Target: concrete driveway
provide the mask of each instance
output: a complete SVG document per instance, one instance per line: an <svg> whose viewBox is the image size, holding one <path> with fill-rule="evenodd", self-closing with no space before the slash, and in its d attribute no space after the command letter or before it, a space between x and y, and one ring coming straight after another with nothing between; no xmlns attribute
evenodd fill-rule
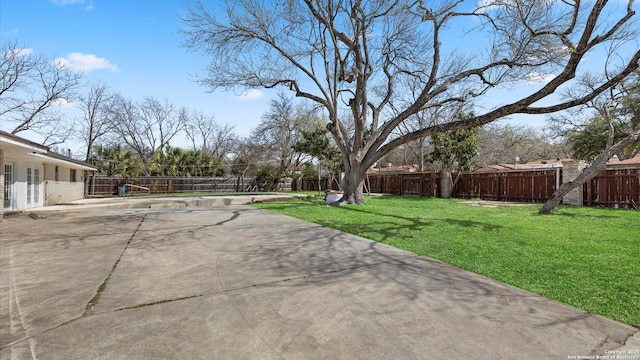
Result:
<svg viewBox="0 0 640 360"><path fill-rule="evenodd" d="M25 215L12 216L0 224L0 359L537 359L568 359L589 356L622 354L639 357L638 329L558 303L436 261L334 230L243 205L172 209L89 210L46 213L45 219L32 219Z"/></svg>

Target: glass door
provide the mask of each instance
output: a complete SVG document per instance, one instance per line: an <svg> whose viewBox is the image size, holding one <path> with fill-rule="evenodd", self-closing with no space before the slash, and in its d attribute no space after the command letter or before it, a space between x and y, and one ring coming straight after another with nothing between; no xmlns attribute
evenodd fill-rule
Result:
<svg viewBox="0 0 640 360"><path fill-rule="evenodd" d="M32 204L32 197L33 181L32 168L27 168L27 205L29 208Z"/></svg>
<svg viewBox="0 0 640 360"><path fill-rule="evenodd" d="M27 207L34 207L41 206L40 201L40 169L36 167L27 167Z"/></svg>
<svg viewBox="0 0 640 360"><path fill-rule="evenodd" d="M3 207L4 205L4 210L13 210L13 195L14 189L13 191L14 184L13 177L14 179L13 170L13 164L4 164L4 202Z"/></svg>
<svg viewBox="0 0 640 360"><path fill-rule="evenodd" d="M41 187L40 180L40 169L38 168L34 168L33 171L33 180L34 184L33 189L33 194L34 204L37 206L41 206L40 203L40 185Z"/></svg>

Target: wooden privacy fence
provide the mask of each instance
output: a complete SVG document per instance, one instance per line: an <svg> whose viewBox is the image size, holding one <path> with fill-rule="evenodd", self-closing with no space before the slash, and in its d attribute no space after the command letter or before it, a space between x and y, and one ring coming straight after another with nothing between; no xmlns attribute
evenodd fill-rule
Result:
<svg viewBox="0 0 640 360"><path fill-rule="evenodd" d="M487 200L529 202L543 202L550 197L556 187L556 182L561 180L560 173L554 169L548 170L491 172L469 172L461 173L453 189L452 196L458 198L479 198ZM423 173L389 174L369 174L368 179L371 192L392 194L404 196L438 197L440 193L440 173L425 172Z"/></svg>
<svg viewBox="0 0 640 360"><path fill-rule="evenodd" d="M542 203L548 199L563 180L561 168L541 170L519 170L492 172L462 172L452 192L452 197L463 198L478 198L486 200ZM118 189L128 184L149 188L151 194L172 193L199 193L260 191L253 178L217 177L148 177L128 178L97 176L89 176L87 180L86 192L87 196L118 196ZM583 186L583 204L589 206L619 207L640 209L640 168L628 168L624 169L608 169ZM384 193L404 196L435 197L440 196L440 174L432 172L423 173L369 174L365 182L365 190L374 193ZM278 186L278 190L299 190L314 191L318 190L318 179L303 178L299 184L285 178ZM338 189L339 179L320 179L320 189Z"/></svg>
<svg viewBox="0 0 640 360"><path fill-rule="evenodd" d="M584 185L583 192L584 205L591 206L620 207L640 209L640 169L608 169Z"/></svg>
<svg viewBox="0 0 640 360"><path fill-rule="evenodd" d="M439 173L424 172L422 173L390 174L369 174L365 185L370 192L392 194L404 196L435 197L439 197Z"/></svg>
<svg viewBox="0 0 640 360"><path fill-rule="evenodd" d="M469 172L461 173L452 193L453 198L479 198L485 200L542 203L550 197L563 180L561 168L550 169L516 170L492 172ZM619 207L640 209L640 167L629 169L608 169L583 186L583 204L589 206ZM436 197L440 196L440 173L424 172L422 173L406 173L386 174L370 173L365 182L365 191L405 196ZM302 189L309 190L317 190L317 179L302 179ZM322 189L329 188L327 179L322 179ZM330 188L337 189L336 184Z"/></svg>
<svg viewBox="0 0 640 360"><path fill-rule="evenodd" d="M452 197L463 198L480 198L486 200L541 203L547 200L561 183L561 168L543 170L509 171L482 173L462 173L453 190Z"/></svg>
<svg viewBox="0 0 640 360"><path fill-rule="evenodd" d="M260 191L253 178L221 177L145 177L129 178L98 176L89 176L87 180L86 192L88 196L116 196L119 194L118 189L126 184L129 184L148 188L151 194L180 193L188 193L235 192ZM291 181L285 179L279 185L278 190L291 190Z"/></svg>
<svg viewBox="0 0 640 360"><path fill-rule="evenodd" d="M319 191L324 190L329 188L329 178L314 179L316 178L304 178L300 181L292 183L292 189L295 191ZM317 184L320 183L320 185Z"/></svg>

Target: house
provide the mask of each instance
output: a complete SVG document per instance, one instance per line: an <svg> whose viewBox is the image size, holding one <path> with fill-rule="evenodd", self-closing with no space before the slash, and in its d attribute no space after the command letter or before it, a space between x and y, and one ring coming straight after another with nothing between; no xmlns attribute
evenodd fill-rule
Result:
<svg viewBox="0 0 640 360"><path fill-rule="evenodd" d="M0 181L3 185L2 200L3 205L0 212L0 220L5 213L19 212L32 208L52 205L67 202L84 198L85 190L85 180L88 172L96 171L97 169L88 164L51 152L48 147L0 130Z"/></svg>
<svg viewBox="0 0 640 360"><path fill-rule="evenodd" d="M508 163L501 164L491 165L481 168L474 170L474 172L495 172L499 171L522 170L544 170L558 168L562 168L564 162L572 160L570 159L552 159L548 160L540 160L526 163L518 164L506 164Z"/></svg>
<svg viewBox="0 0 640 360"><path fill-rule="evenodd" d="M367 174L394 174L413 173L418 171L419 167L417 164L393 166L391 163L386 166L377 167L368 169Z"/></svg>
<svg viewBox="0 0 640 360"><path fill-rule="evenodd" d="M608 169L619 169L630 168L635 169L640 167L640 152L633 157L629 158L630 159L621 160L615 155L610 159L608 161L606 165Z"/></svg>
<svg viewBox="0 0 640 360"><path fill-rule="evenodd" d="M491 172L517 170L544 170L556 168L563 168L563 162L571 161L574 159L552 159L550 160L542 160L519 164L501 164L491 165L474 170L474 172ZM607 161L606 166L607 169L637 168L640 167L640 153L633 157L625 160L621 160L615 155Z"/></svg>

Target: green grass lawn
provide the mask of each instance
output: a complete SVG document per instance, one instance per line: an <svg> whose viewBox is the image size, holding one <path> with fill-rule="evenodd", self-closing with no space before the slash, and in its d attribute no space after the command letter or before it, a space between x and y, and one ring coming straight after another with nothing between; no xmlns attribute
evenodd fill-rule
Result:
<svg viewBox="0 0 640 360"><path fill-rule="evenodd" d="M320 198L271 203L255 204L260 208L277 212L340 230L436 259L582 309L636 326L640 326L640 212L635 210L604 209L583 207L559 207L554 215L537 215L540 205L487 207L472 207L456 199L408 198L392 196L367 197L368 205L326 206Z"/></svg>

